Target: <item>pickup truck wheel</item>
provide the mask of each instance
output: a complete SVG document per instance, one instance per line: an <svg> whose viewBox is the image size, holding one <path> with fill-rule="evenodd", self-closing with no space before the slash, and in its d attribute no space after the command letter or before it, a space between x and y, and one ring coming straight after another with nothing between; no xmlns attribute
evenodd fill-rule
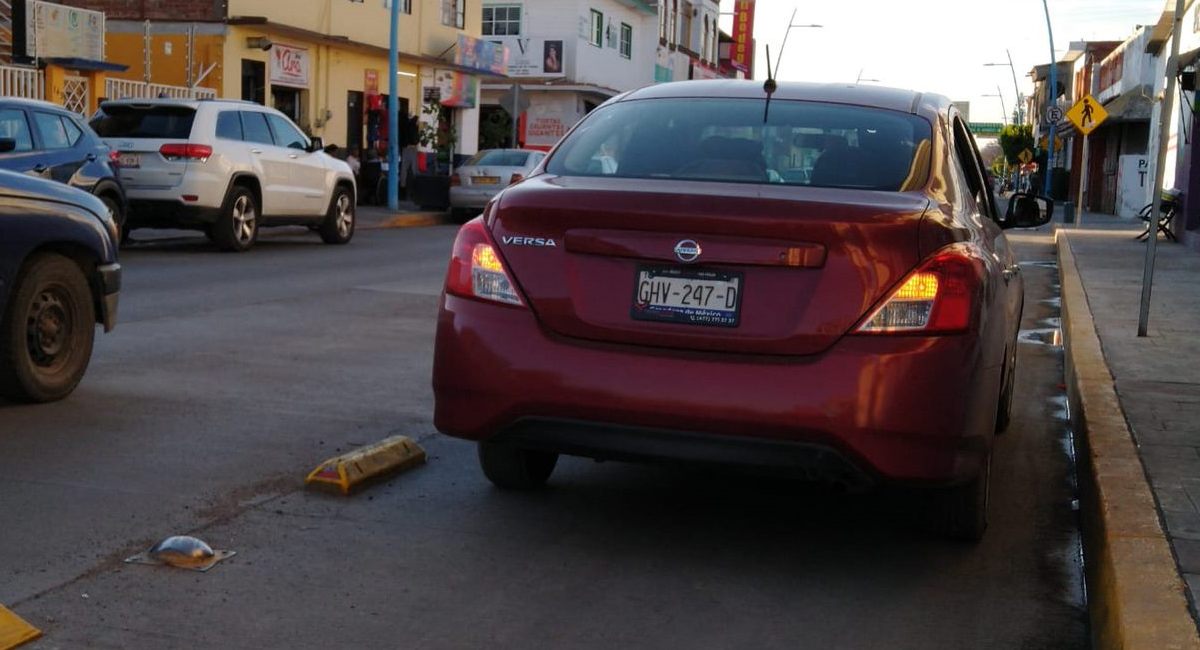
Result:
<svg viewBox="0 0 1200 650"><path fill-rule="evenodd" d="M343 187L338 187L335 191L326 217L319 227L318 232L323 241L328 244L344 244L350 241L353 235L355 226L355 205L349 191Z"/></svg>
<svg viewBox="0 0 1200 650"><path fill-rule="evenodd" d="M242 252L251 248L256 241L259 225L259 215L254 196L248 188L241 186L234 186L231 190L223 210L217 221L210 226L212 239L220 250L234 252Z"/></svg>
<svg viewBox="0 0 1200 650"><path fill-rule="evenodd" d="M11 300L0 324L0 395L10 400L24 402L48 402L64 398L74 390L86 371L93 347L95 320L92 297L86 278L75 263L60 255L42 254L31 258L17 278Z"/></svg>

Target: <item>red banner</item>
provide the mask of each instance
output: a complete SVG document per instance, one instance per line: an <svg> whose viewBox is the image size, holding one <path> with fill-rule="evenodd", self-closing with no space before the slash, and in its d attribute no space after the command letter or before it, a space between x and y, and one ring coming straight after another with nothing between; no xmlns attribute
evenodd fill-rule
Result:
<svg viewBox="0 0 1200 650"><path fill-rule="evenodd" d="M754 13L754 0L736 0L734 9L733 40L731 55L731 66L751 76L754 50L753 33Z"/></svg>

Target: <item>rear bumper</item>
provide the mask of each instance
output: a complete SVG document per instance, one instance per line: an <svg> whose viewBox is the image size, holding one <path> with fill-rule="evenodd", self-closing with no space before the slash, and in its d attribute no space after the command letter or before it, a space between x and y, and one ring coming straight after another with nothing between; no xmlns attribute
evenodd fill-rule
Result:
<svg viewBox="0 0 1200 650"><path fill-rule="evenodd" d="M201 229L215 222L221 213L220 208L186 204L178 200L129 199L129 218L127 222L131 228L145 227L154 228L176 228Z"/></svg>
<svg viewBox="0 0 1200 650"><path fill-rule="evenodd" d="M445 295L438 323L433 374L436 428L449 435L474 440L490 440L597 458L667 458L795 468L798 476L854 482L882 480L946 484L974 477L992 444L1002 352L988 365L975 337L845 337L824 354L801 358L682 352L565 339L543 332L529 311Z"/></svg>
<svg viewBox="0 0 1200 650"><path fill-rule="evenodd" d="M502 187L491 187L487 189L480 189L458 186L450 187L449 198L451 208L470 208L481 209L486 207L487 203L501 191Z"/></svg>

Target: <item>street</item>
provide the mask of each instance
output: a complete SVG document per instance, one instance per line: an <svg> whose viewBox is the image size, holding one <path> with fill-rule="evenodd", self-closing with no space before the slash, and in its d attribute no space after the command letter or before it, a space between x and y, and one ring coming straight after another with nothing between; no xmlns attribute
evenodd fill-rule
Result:
<svg viewBox="0 0 1200 650"><path fill-rule="evenodd" d="M123 282L118 328L97 338L92 364L76 393L63 402L36 406L0 405L0 601L45 634L29 648L635 648L1087 648L1090 644L1083 592L1071 435L1066 418L1054 245L1048 231L1010 232L1027 283L1013 422L996 443L990 530L978 547L931 538L918 526L920 495L901 490L865 495L840 495L821 487L709 470L648 467L563 458L547 489L529 493L499 493L479 473L473 445L437 434L432 427L431 352L438 297L455 226L362 230L348 246L327 246L301 229L266 233L247 255L219 254L202 236L135 244L122 250ZM429 454L428 464L347 497L304 489L303 478L320 460L397 433L415 438ZM174 534L191 534L235 555L205 573L124 563L124 559Z"/></svg>

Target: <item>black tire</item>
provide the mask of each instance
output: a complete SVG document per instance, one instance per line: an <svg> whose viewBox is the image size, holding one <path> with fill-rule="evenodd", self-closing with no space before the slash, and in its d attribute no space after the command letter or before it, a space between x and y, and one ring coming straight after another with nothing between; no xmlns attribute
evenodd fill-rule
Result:
<svg viewBox="0 0 1200 650"><path fill-rule="evenodd" d="M356 217L354 201L349 191L343 187L336 187L327 215L317 231L324 242L328 244L344 244L350 241L354 233Z"/></svg>
<svg viewBox="0 0 1200 650"><path fill-rule="evenodd" d="M935 496L931 513L931 524L934 532L955 540L976 543L981 541L988 525L988 509L990 497L991 453L988 454L978 475L966 483L942 490Z"/></svg>
<svg viewBox="0 0 1200 650"><path fill-rule="evenodd" d="M16 281L0 327L0 396L13 401L26 402L48 402L64 398L75 389L88 367L93 346L95 322L92 294L84 274L74 262L57 254L39 254L29 259Z"/></svg>
<svg viewBox="0 0 1200 650"><path fill-rule="evenodd" d="M118 246L127 242L129 237L129 229L127 223L127 216L121 208L120 203L110 195L105 194L98 197L112 213L118 228L119 236Z"/></svg>
<svg viewBox="0 0 1200 650"><path fill-rule="evenodd" d="M1011 421L1013 401L1015 390L1016 360L1016 345L1013 344L1010 352L1006 352L1006 357L1002 373L1002 388L998 401L995 428L996 433L1001 433L1007 429Z"/></svg>
<svg viewBox="0 0 1200 650"><path fill-rule="evenodd" d="M477 445L480 465L485 476L497 487L506 489L529 490L543 485L552 474L558 458L558 454L531 450L489 442L481 442Z"/></svg>
<svg viewBox="0 0 1200 650"><path fill-rule="evenodd" d="M243 186L233 186L219 217L210 227L209 233L212 240L220 250L232 252L243 252L250 249L256 241L259 227L259 214L253 191Z"/></svg>

